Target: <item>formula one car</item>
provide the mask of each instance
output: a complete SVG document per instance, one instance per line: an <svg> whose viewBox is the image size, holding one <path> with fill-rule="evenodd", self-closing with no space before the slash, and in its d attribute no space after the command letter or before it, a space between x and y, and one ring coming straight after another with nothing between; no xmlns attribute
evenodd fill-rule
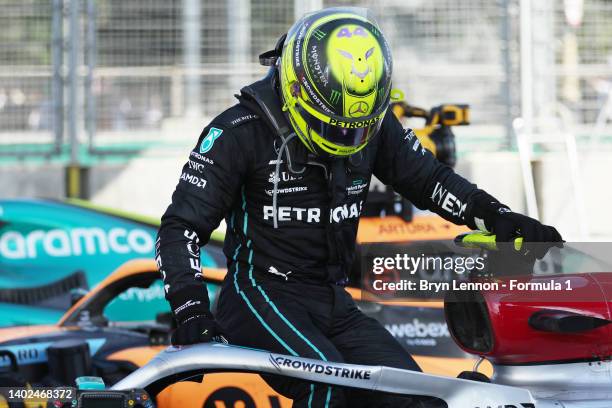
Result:
<svg viewBox="0 0 612 408"><path fill-rule="evenodd" d="M59 201L39 199L0 200L0 294L0 327L5 326L31 324L51 324L57 322L82 291L97 284L112 271L130 259L154 256L154 247L159 221L136 215L94 206L87 202L75 200ZM122 298L114 311L120 315L129 310L129 316L136 320L145 314L150 304L165 303L162 291L136 292ZM216 233L214 239L201 252L201 266L212 267L226 264L221 249L222 234Z"/></svg>
<svg viewBox="0 0 612 408"><path fill-rule="evenodd" d="M132 260L119 268L83 297L54 325L29 326L0 329L0 386L20 384L45 385L73 384L74 378L80 375L98 375L108 384L113 384L146 363L167 344L173 323L167 303L152 304L141 320L135 321L115 312L122 299L138 293L161 290L161 281L154 260ZM382 321L390 332L411 352L424 370L431 373L455 375L472 367L476 360L457 347L452 341L443 317L442 303L383 301L365 301L359 288L347 288L364 312ZM157 403L163 407L202 407L215 406L213 401L221 401L232 407L232 401L246 401L246 406L270 407L289 406L288 400L274 392L257 375L241 373L207 375L206 383L181 382L170 387L158 396ZM203 268L213 307L226 270Z"/></svg>

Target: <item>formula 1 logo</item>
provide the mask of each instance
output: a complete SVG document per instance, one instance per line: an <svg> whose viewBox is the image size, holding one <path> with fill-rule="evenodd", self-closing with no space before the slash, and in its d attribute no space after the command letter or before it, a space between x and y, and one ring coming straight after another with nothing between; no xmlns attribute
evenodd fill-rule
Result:
<svg viewBox="0 0 612 408"><path fill-rule="evenodd" d="M223 131L222 129L214 128L216 127L211 127L206 137L202 141L200 147L200 154L204 154L210 151L213 146L215 141L222 135Z"/></svg>

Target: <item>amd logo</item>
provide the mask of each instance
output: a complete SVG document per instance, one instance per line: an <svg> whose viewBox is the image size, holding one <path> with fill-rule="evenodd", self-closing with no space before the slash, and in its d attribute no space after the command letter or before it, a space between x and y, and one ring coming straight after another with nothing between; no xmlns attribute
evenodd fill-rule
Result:
<svg viewBox="0 0 612 408"><path fill-rule="evenodd" d="M182 180L197 187L204 188L205 188L207 182L204 178L195 176L185 172L183 172L180 178Z"/></svg>

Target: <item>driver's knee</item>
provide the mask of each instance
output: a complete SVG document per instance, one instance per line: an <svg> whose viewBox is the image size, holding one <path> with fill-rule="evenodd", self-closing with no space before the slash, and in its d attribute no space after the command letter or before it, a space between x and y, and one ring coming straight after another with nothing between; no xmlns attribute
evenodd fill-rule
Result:
<svg viewBox="0 0 612 408"><path fill-rule="evenodd" d="M303 383L307 387L302 387L301 392L293 398L293 408L314 408L325 407L342 408L347 407L345 396L345 391L340 387L335 387L324 384L311 384Z"/></svg>
<svg viewBox="0 0 612 408"><path fill-rule="evenodd" d="M345 392L343 388L330 386L325 384L315 384L273 375L260 375L275 391L284 396L293 400L293 408L309 407L316 408L330 407L337 408L347 406Z"/></svg>

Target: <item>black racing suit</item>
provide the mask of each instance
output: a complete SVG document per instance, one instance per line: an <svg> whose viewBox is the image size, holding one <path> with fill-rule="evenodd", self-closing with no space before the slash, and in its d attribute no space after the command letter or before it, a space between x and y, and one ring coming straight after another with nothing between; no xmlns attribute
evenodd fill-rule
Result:
<svg viewBox="0 0 612 408"><path fill-rule="evenodd" d="M388 366L418 370L416 363L378 322L362 314L343 287L354 256L357 226L372 174L420 208L432 210L454 223L466 224L470 213L471 198L481 190L439 162L423 148L412 131L404 130L389 109L378 133L363 150L349 158L323 160L309 154L298 138L283 141L270 123L268 112L258 108L243 90L240 102L215 118L203 131L183 170L169 207L163 217L158 240L158 259L169 299L186 288L202 287L198 253L222 219L227 223L224 251L228 259L228 272L220 295L216 317L231 343L265 349L280 353L332 361ZM321 385L298 383L265 377L275 388L294 399L295 406L343 405L347 398L368 405L374 404L356 393ZM276 98L270 82L263 81L267 99ZM376 399L378 405L387 400Z"/></svg>

